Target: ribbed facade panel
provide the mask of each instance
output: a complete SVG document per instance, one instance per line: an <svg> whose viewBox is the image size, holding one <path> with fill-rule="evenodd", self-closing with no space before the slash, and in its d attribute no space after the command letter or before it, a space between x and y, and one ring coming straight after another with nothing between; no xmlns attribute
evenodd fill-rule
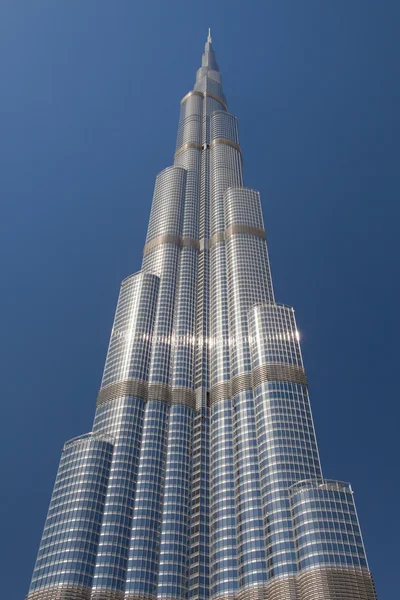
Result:
<svg viewBox="0 0 400 600"><path fill-rule="evenodd" d="M108 436L88 434L67 442L64 446L34 571L28 598L63 597L72 590L77 598L89 599L92 584L111 463L114 440Z"/></svg>
<svg viewBox="0 0 400 600"><path fill-rule="evenodd" d="M264 518L262 502L256 433L256 423L252 390L238 392L234 398L234 439L235 461L235 493L237 524L237 540L239 571L239 582L240 592L250 587L263 587L267 581L266 554L264 528Z"/></svg>
<svg viewBox="0 0 400 600"><path fill-rule="evenodd" d="M157 594L157 598L171 598L185 600L187 593L187 586L189 563L188 551L190 536L191 497L191 455L192 427L194 410L184 405L173 405L170 410L167 446L162 522L161 530Z"/></svg>
<svg viewBox="0 0 400 600"><path fill-rule="evenodd" d="M176 150L179 150L184 144L191 143L195 143L201 146L202 140L202 118L201 114L191 114L180 120L177 139Z"/></svg>
<svg viewBox="0 0 400 600"><path fill-rule="evenodd" d="M181 247L175 310L173 328L171 377L172 397L173 402L187 402L193 409L195 405L195 396L194 387L195 371L196 307L198 256L200 245L198 241L199 237L199 213L201 166L201 154L199 149L190 148L180 153L175 162L186 169L186 182L182 234L184 240L190 239L197 241L197 246L185 246ZM198 114L192 116L197 118L196 133L201 143L202 104L198 108ZM188 130L194 131L192 124L188 124L187 119L181 120L179 126L184 133Z"/></svg>
<svg viewBox="0 0 400 600"><path fill-rule="evenodd" d="M29 600L310 600L377 600L367 563L351 487L339 481L323 480L294 311L290 306L275 303L259 192L244 187L242 157L236 116L229 114L221 77L209 35L194 88L181 101L174 164L161 171L156 180L141 270L122 282L96 409L93 432L65 444L29 594Z"/></svg>
<svg viewBox="0 0 400 600"><path fill-rule="evenodd" d="M368 568L364 547L359 529L359 525L351 485L331 480L313 479L293 484L290 489L291 510L293 514L296 545L300 569L304 571L313 566L350 567L360 570Z"/></svg>
<svg viewBox="0 0 400 600"><path fill-rule="evenodd" d="M122 284L110 340L102 381L101 389L113 383L133 379L147 382L152 343L152 335L157 304L159 285L159 277L146 273L138 273L127 278Z"/></svg>
<svg viewBox="0 0 400 600"><path fill-rule="evenodd" d="M180 167L172 166L165 169L157 176L156 181L150 217L148 231L146 239L146 244L158 236L171 234L176 236L180 236L182 232L186 178L186 170Z"/></svg>
<svg viewBox="0 0 400 600"><path fill-rule="evenodd" d="M171 384L173 390L176 388L183 388L194 393L194 362L196 327L195 311L196 305L196 283L198 250L191 248L182 248L181 253L178 290L177 297L177 304L175 313L172 355Z"/></svg>
<svg viewBox="0 0 400 600"><path fill-rule="evenodd" d="M92 600L99 600L104 593L123 593L125 586L127 564L133 513L133 501L135 494L145 403L144 399L131 396L124 396L101 405L97 408L93 431L97 433L111 433L115 439L114 449L106 495L95 568L92 586Z"/></svg>
<svg viewBox="0 0 400 600"><path fill-rule="evenodd" d="M92 600L101 600L102 595L114 593L124 594L133 510L133 500L135 493L145 402L147 395L147 384L152 344L152 335L156 312L160 278L155 275L141 272L125 279L122 283L98 403L93 429L97 433L114 435L115 443L113 457L111 466L92 588Z"/></svg>
<svg viewBox="0 0 400 600"><path fill-rule="evenodd" d="M211 435L210 446L211 456L210 492L211 508L210 512L211 544L211 585L210 594L213 599L228 594L237 594L238 585L237 530L235 494L235 462L233 438L233 411L231 398L215 403L211 411L210 431Z"/></svg>
<svg viewBox="0 0 400 600"><path fill-rule="evenodd" d="M261 477L266 523L266 536L269 578L294 574L298 572L298 564L289 496L289 486L294 482L307 477L319 477L321 472L307 389L306 385L293 382L284 377L285 369L267 370L270 366L297 367L302 373L303 367L293 308L274 304L256 305L249 313L249 329L251 344L254 390ZM271 373L276 373L277 377L271 378Z"/></svg>
<svg viewBox="0 0 400 600"><path fill-rule="evenodd" d="M243 182L241 159L238 149L222 144L212 143L221 138L227 139L231 137L233 142L239 143L236 119L232 115L218 111L211 116L211 133L212 137L211 150L210 179L210 256L211 260L210 281L210 295L211 299L210 310L211 360L211 386L212 402L230 397L227 384L230 380L230 351L229 344L230 336L228 298L228 283L225 234L224 192L231 186L241 186Z"/></svg>
<svg viewBox="0 0 400 600"><path fill-rule="evenodd" d="M224 193L230 185L242 185L242 167L240 153L235 148L215 143L218 138L230 139L239 144L237 121L235 117L214 106L218 112L213 112L211 117L210 178L210 256L211 260L210 281L210 290L211 382L211 462L210 466L211 500L211 594L212 598L229 596L233 597L237 592L239 584L239 570L237 544L237 527L235 493L235 456L233 422L233 408L230 390L230 363L227 265L226 261L224 207Z"/></svg>
<svg viewBox="0 0 400 600"><path fill-rule="evenodd" d="M267 582L267 559L265 543L264 516L262 500L256 427L256 419L251 374L251 362L247 314L250 307L268 298L269 269L265 238L253 234L251 228L263 229L259 198L256 192L243 188L229 188L224 195L224 214L227 267L230 341L230 364L232 395L234 406L235 485L236 510L238 523L238 544L240 593L251 587L263 590ZM245 227L234 230L240 225Z"/></svg>
<svg viewBox="0 0 400 600"><path fill-rule="evenodd" d="M140 455L131 529L130 543L125 592L127 598L137 595L143 595L149 598L155 598L157 593L157 586L159 562L159 554L163 505L165 466L168 424L169 406L164 401L149 400L146 405L144 417Z"/></svg>
<svg viewBox="0 0 400 600"><path fill-rule="evenodd" d="M210 536L209 515L210 509L209 486L210 471L209 448L209 419L207 406L197 411L193 423L192 462L192 483L191 516L190 564L189 577L189 598L202 600L209 597L210 577Z"/></svg>

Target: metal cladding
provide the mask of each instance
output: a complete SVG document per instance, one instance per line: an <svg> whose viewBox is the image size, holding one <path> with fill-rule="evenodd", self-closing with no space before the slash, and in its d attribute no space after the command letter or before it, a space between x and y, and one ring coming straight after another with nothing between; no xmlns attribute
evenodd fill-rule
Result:
<svg viewBox="0 0 400 600"><path fill-rule="evenodd" d="M28 600L373 600L377 597L368 567L350 484L323 479L298 334L293 308L275 302L259 193L244 186L237 118L229 113L209 32L194 89L182 99L174 164L157 175L141 271L122 281L92 432L65 443L29 593Z"/></svg>

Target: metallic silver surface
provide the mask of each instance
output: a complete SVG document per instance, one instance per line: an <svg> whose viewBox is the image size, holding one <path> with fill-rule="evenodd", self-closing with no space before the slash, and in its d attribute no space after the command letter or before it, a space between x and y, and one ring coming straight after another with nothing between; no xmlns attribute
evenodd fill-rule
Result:
<svg viewBox="0 0 400 600"><path fill-rule="evenodd" d="M366 570L336 568L329 567L325 568L316 568L302 574L299 577L300 600L376 600L376 590L370 573Z"/></svg>
<svg viewBox="0 0 400 600"><path fill-rule="evenodd" d="M101 389L97 398L97 404L98 406L120 397L129 396L135 396L147 401L147 383L138 379L130 379L124 380L109 384Z"/></svg>
<svg viewBox="0 0 400 600"><path fill-rule="evenodd" d="M92 432L65 443L28 598L36 600L377 600L367 561L350 484L323 479L294 310L275 301L259 192L245 187L237 118L228 112L210 32L193 90L182 99L173 165L160 172L156 180L141 270L122 281Z"/></svg>
<svg viewBox="0 0 400 600"><path fill-rule="evenodd" d="M307 379L303 368L293 365L286 365L278 363L267 363L254 368L253 373L253 383L255 387L267 381L286 381L295 383L306 386L307 384Z"/></svg>
<svg viewBox="0 0 400 600"><path fill-rule="evenodd" d="M28 595L29 600L91 600L91 589L78 586L49 586L49 587L39 590Z"/></svg>

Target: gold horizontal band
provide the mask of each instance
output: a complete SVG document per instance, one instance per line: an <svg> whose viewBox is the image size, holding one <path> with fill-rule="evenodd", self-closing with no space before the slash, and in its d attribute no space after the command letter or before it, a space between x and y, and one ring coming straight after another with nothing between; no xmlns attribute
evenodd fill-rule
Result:
<svg viewBox="0 0 400 600"><path fill-rule="evenodd" d="M162 244L171 243L171 244L180 245L180 237L172 234L165 234L157 236L144 245L143 254L147 254L156 247Z"/></svg>
<svg viewBox="0 0 400 600"><path fill-rule="evenodd" d="M211 390L211 396L210 405L212 406L220 401L229 399L241 392L245 391L252 390L252 378L251 373L243 373L236 376L229 381L220 382L214 385Z"/></svg>
<svg viewBox="0 0 400 600"><path fill-rule="evenodd" d="M241 149L240 145L233 141L225 138L219 138L212 140L211 144L207 146L212 148L218 145L226 145L231 147L235 149L241 153ZM195 142L187 142L177 149L174 156L175 160L180 154L189 149L194 149L201 150L203 149L203 145L199 143Z"/></svg>
<svg viewBox="0 0 400 600"><path fill-rule="evenodd" d="M166 384L160 383L151 383L135 378L123 380L108 385L100 389L97 400L97 406L102 405L108 402L124 396L132 396L140 398L144 401L161 401L170 404L183 404L191 408L195 409L195 393L192 389L183 387L173 388Z"/></svg>
<svg viewBox="0 0 400 600"><path fill-rule="evenodd" d="M252 586L251 586L240 589L237 596L238 600L269 600L269 597L267 589L267 584L257 584Z"/></svg>
<svg viewBox="0 0 400 600"><path fill-rule="evenodd" d="M300 597L297 584L297 578L294 576L287 576L289 577L277 578L273 578L266 584L257 585L244 588L239 591L237 595L237 600L300 600ZM317 599L322 600L322 596ZM312 600L318 600L313 597ZM340 600L344 600L341 597Z"/></svg>
<svg viewBox="0 0 400 600"><path fill-rule="evenodd" d="M217 596L212 597L212 600L237 600L237 594L235 593L225 592L227 593L223 593Z"/></svg>
<svg viewBox="0 0 400 600"><path fill-rule="evenodd" d="M225 400L230 399L231 395L231 390L230 381L224 381L216 384L211 388L210 401L210 406L212 406L218 402Z"/></svg>
<svg viewBox="0 0 400 600"><path fill-rule="evenodd" d="M148 390L147 401L161 401L170 404L171 400L171 391L170 387L166 384L160 383L148 383Z"/></svg>
<svg viewBox="0 0 400 600"><path fill-rule="evenodd" d="M134 378L118 381L107 385L100 389L97 399L96 405L98 406L120 397L129 396L134 396L142 399L146 402L147 398L147 382Z"/></svg>
<svg viewBox="0 0 400 600"><path fill-rule="evenodd" d="M211 249L216 243L224 241L228 239L232 236L238 234L244 234L253 235L264 239L266 238L266 234L264 229L256 227L243 224L234 224L227 229L223 232L218 232L213 235L210 239L209 249Z"/></svg>
<svg viewBox="0 0 400 600"><path fill-rule="evenodd" d="M199 240L186 236L182 236L180 240L180 245L183 247L191 247L196 249L200 249L200 244Z"/></svg>
<svg viewBox="0 0 400 600"><path fill-rule="evenodd" d="M171 391L171 404L174 405L174 404L185 405L195 410L196 404L196 398L195 391L191 389L187 388L179 387L173 387Z"/></svg>
<svg viewBox="0 0 400 600"><path fill-rule="evenodd" d="M245 224L234 224L225 230L225 240L235 234L247 234L256 236L265 239L266 235L265 230L261 228L247 225Z"/></svg>
<svg viewBox="0 0 400 600"><path fill-rule="evenodd" d="M361 600L377 600L376 592L373 580L369 571L350 567L313 567L304 572L300 572L297 576L292 576L281 578L273 578L266 584L247 587L240 590L237 595L237 600L289 600L322 600ZM224 598L220 596L218 600Z"/></svg>
<svg viewBox="0 0 400 600"><path fill-rule="evenodd" d="M125 593L124 596L124 600L155 600L155 596L148 595L140 593Z"/></svg>
<svg viewBox="0 0 400 600"><path fill-rule="evenodd" d="M260 365L253 370L253 383L254 387L270 381L285 381L307 386L307 380L304 369L296 365L293 365L281 363L266 363L261 365Z"/></svg>
<svg viewBox="0 0 400 600"><path fill-rule="evenodd" d="M174 158L176 158L185 151L189 149L193 149L202 150L202 145L196 142L188 142L184 144L175 152Z"/></svg>
<svg viewBox="0 0 400 600"><path fill-rule="evenodd" d="M26 600L90 600L91 589L83 586L63 585L56 585L33 591L27 595Z"/></svg>
<svg viewBox="0 0 400 600"><path fill-rule="evenodd" d="M247 372L236 375L230 381L226 381L215 384L211 389L211 398L210 405L212 406L218 402L231 398L242 392L252 390L259 385L268 381L285 381L307 386L307 380L304 370L299 366L279 363L268 363L259 366L254 369L252 373Z"/></svg>
<svg viewBox="0 0 400 600"><path fill-rule="evenodd" d="M204 237L199 240L200 246L200 251L208 250L209 248L209 239Z"/></svg>
<svg viewBox="0 0 400 600"><path fill-rule="evenodd" d="M178 236L171 234L164 234L154 238L144 246L143 254L145 255L152 251L160 245L168 243L183 247L190 247L198 249L200 248L200 244L198 240L187 236Z"/></svg>
<svg viewBox="0 0 400 600"><path fill-rule="evenodd" d="M202 92L197 90L193 90L184 96L181 101L181 105L185 103L191 96L200 96L204 98L209 97L215 100L221 104L225 109L226 110L228 110L227 103L218 96L209 92Z"/></svg>
<svg viewBox="0 0 400 600"><path fill-rule="evenodd" d="M223 99L218 96L209 92L205 92L204 95L205 97L209 97L215 100L221 104L225 109L225 110L229 110L228 109L227 105Z"/></svg>
<svg viewBox="0 0 400 600"><path fill-rule="evenodd" d="M268 582L266 587L267 595L268 600L300 600L300 597L298 593L297 581L295 576L287 576L280 578L273 578Z"/></svg>
<svg viewBox="0 0 400 600"><path fill-rule="evenodd" d="M364 600L377 600L376 592L373 580L370 571L353 568L352 567L320 567L315 567L299 573L298 578L298 582L300 594L300 598L306 598L311 600L318 599L334 600L338 599L358 600L362 598Z"/></svg>
<svg viewBox="0 0 400 600"><path fill-rule="evenodd" d="M240 152L241 152L241 148L240 145L233 141L225 138L218 138L211 141L211 148L212 148L219 144L231 146L232 147Z"/></svg>
<svg viewBox="0 0 400 600"><path fill-rule="evenodd" d="M124 600L125 596L123 592L111 590L103 589L98 589L93 591L90 600Z"/></svg>
<svg viewBox="0 0 400 600"><path fill-rule="evenodd" d="M245 391L252 390L253 387L252 376L250 372L246 372L248 373L243 373L239 374L232 378L231 383L231 393L232 397L240 393Z"/></svg>
<svg viewBox="0 0 400 600"><path fill-rule="evenodd" d="M225 239L225 233L222 231L215 233L210 239L209 248L210 248L214 245L219 242L223 242Z"/></svg>
<svg viewBox="0 0 400 600"><path fill-rule="evenodd" d="M181 103L182 104L188 100L191 96L198 96L203 97L203 92L197 91L198 90L193 90L188 93L182 98Z"/></svg>

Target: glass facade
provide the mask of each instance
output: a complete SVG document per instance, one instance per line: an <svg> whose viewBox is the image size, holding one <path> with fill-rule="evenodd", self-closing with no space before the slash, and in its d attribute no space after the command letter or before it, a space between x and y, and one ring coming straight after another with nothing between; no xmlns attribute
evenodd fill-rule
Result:
<svg viewBox="0 0 400 600"><path fill-rule="evenodd" d="M236 116L229 114L210 34L193 90L182 99L174 164L157 175L141 271L122 281L92 432L65 443L27 600L376 600L350 484L325 479L322 473L293 307L275 303L259 192L244 187L241 149Z"/></svg>

